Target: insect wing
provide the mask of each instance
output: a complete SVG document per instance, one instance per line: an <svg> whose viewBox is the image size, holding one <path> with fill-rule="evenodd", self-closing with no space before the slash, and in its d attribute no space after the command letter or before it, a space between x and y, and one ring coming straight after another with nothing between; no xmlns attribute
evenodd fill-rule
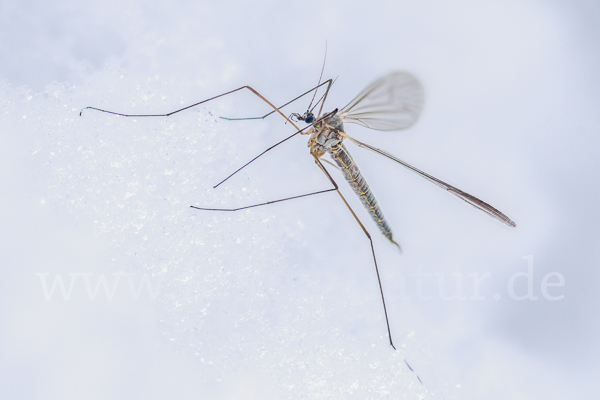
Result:
<svg viewBox="0 0 600 400"><path fill-rule="evenodd" d="M400 130L408 127L416 122L422 110L424 101L423 89L418 80L408 73L397 71L384 76L380 78L365 89L338 113L344 122L355 123L371 129L386 131Z"/></svg>

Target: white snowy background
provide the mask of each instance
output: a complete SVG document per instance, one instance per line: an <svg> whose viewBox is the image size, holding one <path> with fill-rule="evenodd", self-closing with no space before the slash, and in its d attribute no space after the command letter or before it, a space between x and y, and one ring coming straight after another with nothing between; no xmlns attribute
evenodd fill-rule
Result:
<svg viewBox="0 0 600 400"><path fill-rule="evenodd" d="M600 226L597 150L600 144L600 7L595 1L381 1L341 2L74 1L2 0L0 11L0 399L401 399L536 399L595 398L600 392L599 268ZM348 145L375 193L403 250L402 255L381 236L337 171L331 169L354 208L373 235L397 351L389 346L368 241L338 197L332 193L234 213L192 211L190 205L225 207L241 206L328 188L328 182L312 162L303 136L285 143L215 190L212 186L254 156L294 131L277 115L261 121L229 122L217 117L255 117L269 108L247 91L165 118L123 118L81 109L88 105L129 113L163 113L248 84L279 105L317 84L327 44L324 78L337 78L325 108L342 107L372 80L398 68L415 74L425 87L426 105L418 124L403 132L376 132L348 124L347 132L493 204L517 222L517 229L507 227L388 160ZM307 98L285 109L287 113L305 111ZM406 358L423 382L405 366Z"/></svg>

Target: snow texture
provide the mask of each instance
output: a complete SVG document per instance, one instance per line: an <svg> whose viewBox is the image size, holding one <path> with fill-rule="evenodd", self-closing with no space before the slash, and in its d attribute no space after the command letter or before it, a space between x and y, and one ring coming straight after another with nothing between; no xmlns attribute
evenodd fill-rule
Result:
<svg viewBox="0 0 600 400"><path fill-rule="evenodd" d="M600 38L597 31L600 9L594 2L427 2L234 3L109 1L91 4L68 0L56 4L35 1L3 2L0 33L0 158L1 200L0 355L0 397L15 399L301 399L507 399L591 398L599 392L598 267L599 224L597 174ZM390 348L369 243L337 195L332 193L235 212L198 211L189 207L238 207L330 188L330 184L311 159L302 136L278 146L219 187L213 186L265 149L295 131L277 114L258 121L228 121L218 117L255 117L270 111L266 104L246 90L167 117L125 118L82 108L90 106L131 114L162 114L247 84L278 105L316 85L328 41L324 78L337 78L325 108L342 107L373 79L398 68L415 74L426 89L426 106L419 122L407 132L377 132L348 124L347 132L493 204L518 223L516 230L503 225L392 162L348 144L404 250L402 254L382 236L336 170L330 167L345 196L373 236L397 352ZM283 109L286 113L306 111L307 97Z"/></svg>

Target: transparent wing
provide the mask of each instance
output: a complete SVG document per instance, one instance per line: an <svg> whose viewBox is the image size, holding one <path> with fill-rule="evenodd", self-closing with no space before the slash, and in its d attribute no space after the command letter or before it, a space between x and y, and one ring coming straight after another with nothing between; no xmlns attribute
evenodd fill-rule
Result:
<svg viewBox="0 0 600 400"><path fill-rule="evenodd" d="M461 190L438 179L416 168L392 155L391 154L350 137L346 136L347 138L360 147L365 148L388 158L396 162L409 169L440 187L455 195L468 203L509 226L514 227L516 226L515 222L494 207L483 201Z"/></svg>
<svg viewBox="0 0 600 400"><path fill-rule="evenodd" d="M407 128L416 122L423 108L424 98L423 89L418 80L408 73L396 71L380 78L365 89L338 113L344 122L355 123L376 130L389 131Z"/></svg>

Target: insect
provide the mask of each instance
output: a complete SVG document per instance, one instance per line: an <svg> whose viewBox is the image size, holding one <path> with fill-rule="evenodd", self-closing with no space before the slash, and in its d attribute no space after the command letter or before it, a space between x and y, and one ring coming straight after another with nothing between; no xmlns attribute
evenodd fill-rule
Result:
<svg viewBox="0 0 600 400"><path fill-rule="evenodd" d="M380 291L390 345L394 348L381 281L372 239L370 234L341 193L336 182L325 167L324 162L331 164L339 169L372 218L383 235L393 244L400 247L393 237L393 233L364 177L343 142L347 139L358 146L372 151L390 159L423 177L491 216L512 227L517 226L511 219L489 204L410 165L387 152L352 138L346 133L344 123L358 124L371 129L383 131L393 131L407 128L414 124L420 116L424 99L422 86L415 77L405 72L393 72L380 78L368 86L343 108L323 113L323 107L333 82L332 78L323 82L299 96L284 105L277 107L250 86L244 86L165 114L124 114L93 107L85 107L80 113L87 109L127 117L166 117L227 95L246 89L268 104L273 110L262 117L246 118L223 118L230 120L253 119L262 119L277 112L296 129L294 133L270 147L235 171L213 187L217 187L256 159L280 144L300 134L309 136L308 147L316 165L326 176L333 187L329 189L238 208L221 209L190 206L198 210L219 211L235 211L330 192L337 192L369 240ZM288 118L280 109L310 93L314 93L311 102L304 114L293 113ZM313 105L317 92L323 86L325 92ZM328 153L335 165L321 158ZM295 124L301 120L307 125L301 129ZM318 105L320 109L316 115L314 111Z"/></svg>

